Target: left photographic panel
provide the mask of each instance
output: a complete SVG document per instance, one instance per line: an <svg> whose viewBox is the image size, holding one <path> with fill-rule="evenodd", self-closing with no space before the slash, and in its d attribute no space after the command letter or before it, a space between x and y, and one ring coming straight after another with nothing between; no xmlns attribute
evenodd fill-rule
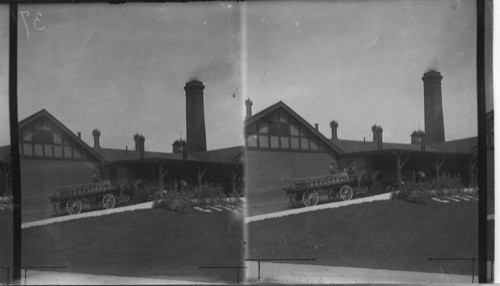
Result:
<svg viewBox="0 0 500 286"><path fill-rule="evenodd" d="M241 96L240 39L240 20L238 4L212 3L120 4L18 5L18 99L20 167L22 199L22 265L39 268L28 269L25 284L77 283L82 284L161 284L241 283L244 245L242 221L243 151L241 129L243 117Z"/></svg>
<svg viewBox="0 0 500 286"><path fill-rule="evenodd" d="M10 133L9 106L9 5L0 5L0 102L0 284L5 284L12 280L12 272L11 268L13 265L13 243L14 239L13 216L12 176L11 152L10 145L11 138Z"/></svg>

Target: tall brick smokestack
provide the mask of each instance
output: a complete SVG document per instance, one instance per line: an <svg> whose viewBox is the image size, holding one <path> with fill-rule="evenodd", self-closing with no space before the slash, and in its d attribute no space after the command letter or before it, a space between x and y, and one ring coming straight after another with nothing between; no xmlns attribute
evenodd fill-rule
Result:
<svg viewBox="0 0 500 286"><path fill-rule="evenodd" d="M443 77L438 71L429 71L423 75L422 79L424 83L424 97L425 119L425 137L426 143L436 143L445 141L444 125L442 104L441 81Z"/></svg>
<svg viewBox="0 0 500 286"><path fill-rule="evenodd" d="M186 138L188 146L188 152L199 152L207 150L206 143L206 138L204 114L204 108L203 91L205 87L201 81L193 80L185 84L184 88L186 92L186 122L187 136Z"/></svg>

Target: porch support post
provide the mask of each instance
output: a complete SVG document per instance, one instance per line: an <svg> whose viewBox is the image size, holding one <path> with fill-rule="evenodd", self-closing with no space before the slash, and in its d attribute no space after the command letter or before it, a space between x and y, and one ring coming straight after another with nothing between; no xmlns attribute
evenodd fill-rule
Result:
<svg viewBox="0 0 500 286"><path fill-rule="evenodd" d="M398 152L396 152L396 159L397 177L397 184L398 188L401 188L401 167L402 169L401 160L401 154Z"/></svg>
<svg viewBox="0 0 500 286"><path fill-rule="evenodd" d="M163 191L164 188L163 181L164 176L163 171L163 162L161 161L159 161L159 167L158 165L159 175L159 190L160 192Z"/></svg>
<svg viewBox="0 0 500 286"><path fill-rule="evenodd" d="M467 162L467 160L464 160L465 165L467 166L469 173L470 182L469 185L472 186L474 182L474 171L476 167L477 161L476 162L475 158L470 158Z"/></svg>

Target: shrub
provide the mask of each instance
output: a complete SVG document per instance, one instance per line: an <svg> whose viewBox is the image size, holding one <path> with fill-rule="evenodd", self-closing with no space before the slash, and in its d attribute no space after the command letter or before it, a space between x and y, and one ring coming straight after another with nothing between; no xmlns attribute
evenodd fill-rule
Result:
<svg viewBox="0 0 500 286"><path fill-rule="evenodd" d="M164 191L155 202L153 206L155 208L162 208L182 213L187 213L191 211L193 207L202 207L220 205L236 204L240 201L239 198L230 195L226 195L222 186L222 185L213 186L210 184L206 184L201 186L193 188L189 188L181 192L174 190Z"/></svg>
<svg viewBox="0 0 500 286"><path fill-rule="evenodd" d="M466 192L462 183L462 181L459 175L452 176L448 174L443 174L441 177L426 181L417 183L413 181L406 182L404 186L399 190L392 193L390 198L393 200L402 200L424 205L427 203L427 199L434 197L462 195L466 195ZM469 196L471 193L467 193ZM473 196L474 192L472 192Z"/></svg>

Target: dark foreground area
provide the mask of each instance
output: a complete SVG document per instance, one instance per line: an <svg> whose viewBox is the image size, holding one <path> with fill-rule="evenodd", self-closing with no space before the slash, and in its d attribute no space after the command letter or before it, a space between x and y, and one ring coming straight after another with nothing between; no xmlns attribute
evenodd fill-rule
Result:
<svg viewBox="0 0 500 286"><path fill-rule="evenodd" d="M478 226L477 219L477 199L466 202L439 203L432 201L425 206L399 201L381 201L289 216L250 223L248 229L250 258L315 258L315 261L307 262L311 264L352 267L461 274L471 274L471 263L467 261L429 261L428 258L477 257L478 242L477 237Z"/></svg>
<svg viewBox="0 0 500 286"><path fill-rule="evenodd" d="M197 266L241 266L243 251L243 237L242 222L235 219L230 211L210 213L195 212L183 214L158 209L154 210L141 210L47 225L23 230L23 264L32 265L63 265L67 267L64 271L70 272L124 276L187 279L198 281L212 281L236 283L237 275L235 269L201 269Z"/></svg>
<svg viewBox="0 0 500 286"><path fill-rule="evenodd" d="M13 213L12 209L1 209L0 212L0 266L13 266ZM7 271L4 269L0 269L0 283L4 285L7 281ZM11 277L12 279L12 272Z"/></svg>

